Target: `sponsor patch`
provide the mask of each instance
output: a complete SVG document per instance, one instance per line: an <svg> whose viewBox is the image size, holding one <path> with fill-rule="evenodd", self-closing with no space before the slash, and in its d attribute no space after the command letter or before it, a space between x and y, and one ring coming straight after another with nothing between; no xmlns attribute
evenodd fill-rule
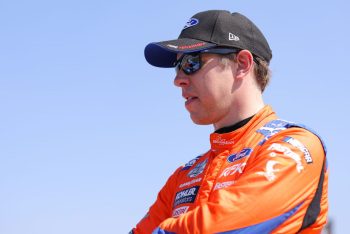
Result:
<svg viewBox="0 0 350 234"><path fill-rule="evenodd" d="M290 137L287 137L282 140L292 145L297 148L304 153L304 158L305 160L308 164L313 163L313 160L308 149L298 140L294 138Z"/></svg>
<svg viewBox="0 0 350 234"><path fill-rule="evenodd" d="M238 153L233 154L229 156L228 155L227 161L231 163L243 158L244 158L250 155L252 151L252 149L250 148L245 148Z"/></svg>
<svg viewBox="0 0 350 234"><path fill-rule="evenodd" d="M265 171L261 172L257 172L257 174L262 175L266 177L268 181L272 181L277 178L276 177L275 172L278 172L279 170L280 169L275 169L274 166L281 163L278 162L273 160L269 160L266 164L265 169Z"/></svg>
<svg viewBox="0 0 350 234"><path fill-rule="evenodd" d="M273 143L273 144L269 146L268 150L275 151L283 153L283 155L288 157L294 160L296 164L296 170L297 170L299 174L304 168L301 161L300 155L292 151L290 148L277 143ZM271 152L269 156L274 157L278 155L274 152Z"/></svg>
<svg viewBox="0 0 350 234"><path fill-rule="evenodd" d="M194 44L190 45L186 45L180 46L177 48L180 50L192 49L203 46L207 43L201 42L199 43Z"/></svg>
<svg viewBox="0 0 350 234"><path fill-rule="evenodd" d="M181 215L182 214L186 213L189 208L189 206L183 206L178 208L174 210L173 209L172 216L173 217L177 217Z"/></svg>
<svg viewBox="0 0 350 234"><path fill-rule="evenodd" d="M195 158L191 160L187 163L186 163L182 169L181 170L181 171L190 169L202 155L200 155Z"/></svg>
<svg viewBox="0 0 350 234"><path fill-rule="evenodd" d="M184 29L197 25L199 22L199 20L195 18L190 18L186 23L183 29Z"/></svg>
<svg viewBox="0 0 350 234"><path fill-rule="evenodd" d="M235 164L229 167L225 168L219 177L219 178L222 177L226 177L232 175L233 175L237 172L241 174L243 173L244 168L246 164L247 163L239 163Z"/></svg>
<svg viewBox="0 0 350 234"><path fill-rule="evenodd" d="M214 190L216 190L228 187L234 184L234 181L228 181L224 182L217 182L214 187Z"/></svg>
<svg viewBox="0 0 350 234"><path fill-rule="evenodd" d="M234 144L234 141L230 139L228 139L222 138L220 135L215 138L217 139L213 139L213 143L221 145L230 145Z"/></svg>
<svg viewBox="0 0 350 234"><path fill-rule="evenodd" d="M195 186L178 192L176 194L174 202L173 207L175 207L181 204L188 203L192 203L194 202L198 192L199 188L199 186Z"/></svg>
<svg viewBox="0 0 350 234"><path fill-rule="evenodd" d="M204 170L204 168L205 168L208 161L208 159L204 160L203 162L199 163L189 172L187 176L191 178L193 178L201 174Z"/></svg>
<svg viewBox="0 0 350 234"><path fill-rule="evenodd" d="M192 180L179 185L179 189L180 188L191 185L195 183L199 182L203 179L201 178L197 178Z"/></svg>
<svg viewBox="0 0 350 234"><path fill-rule="evenodd" d="M267 141L270 138L279 132L286 129L290 127L297 126L297 125L291 122L286 121L277 119L279 120L274 120L269 122L259 129L256 131L264 136L264 139L259 142L259 145L261 145Z"/></svg>

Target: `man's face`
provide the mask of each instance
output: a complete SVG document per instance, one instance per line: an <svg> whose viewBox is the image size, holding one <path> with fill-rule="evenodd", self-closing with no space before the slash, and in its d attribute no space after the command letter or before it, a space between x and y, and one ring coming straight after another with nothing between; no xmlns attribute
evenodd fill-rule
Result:
<svg viewBox="0 0 350 234"><path fill-rule="evenodd" d="M229 113L234 110L234 90L233 90L235 79L234 80L235 70L234 72L235 63L231 62L227 65L222 64L220 55L208 54L202 54L202 68L195 73L187 76L181 69L177 74L174 80L174 84L182 89L182 95L185 99L185 106L189 113L194 123L204 125L209 124L213 124L220 127L220 122L224 122Z"/></svg>

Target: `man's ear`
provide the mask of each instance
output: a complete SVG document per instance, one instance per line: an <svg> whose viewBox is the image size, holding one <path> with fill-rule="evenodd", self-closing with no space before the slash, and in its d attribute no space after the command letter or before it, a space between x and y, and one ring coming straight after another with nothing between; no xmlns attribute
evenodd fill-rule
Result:
<svg viewBox="0 0 350 234"><path fill-rule="evenodd" d="M236 77L238 78L242 78L246 76L253 68L253 62L254 64L253 57L250 51L246 50L243 50L239 52L236 57L237 64L237 68Z"/></svg>

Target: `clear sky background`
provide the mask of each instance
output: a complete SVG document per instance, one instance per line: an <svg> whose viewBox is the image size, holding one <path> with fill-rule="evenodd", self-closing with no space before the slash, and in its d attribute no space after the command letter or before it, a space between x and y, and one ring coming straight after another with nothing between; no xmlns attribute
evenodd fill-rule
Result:
<svg viewBox="0 0 350 234"><path fill-rule="evenodd" d="M327 144L330 170L329 192L330 204L330 217L334 222L336 234L348 233L350 185L349 174L350 157L347 151L349 127L348 123L350 92L349 70L350 4L345 0L321 1L277 1L219 0L163 1L159 0L139 1L34 0L30 1L0 0L0 234L66 234L127 233L143 216L170 174L179 166L207 150L209 146L209 135L213 130L211 126L197 126L192 123L184 106L181 91L173 86L174 69L158 69L147 64L143 55L144 46L150 42L176 38L186 22L195 12L211 9L224 9L241 12L254 21L265 34L273 51L271 67L273 74L272 82L264 94L266 103L270 104L282 118L306 124L322 135Z"/></svg>

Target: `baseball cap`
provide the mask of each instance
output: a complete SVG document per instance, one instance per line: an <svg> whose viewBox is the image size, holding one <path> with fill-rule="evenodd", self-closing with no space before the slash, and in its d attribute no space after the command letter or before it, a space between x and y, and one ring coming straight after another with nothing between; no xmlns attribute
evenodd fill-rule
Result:
<svg viewBox="0 0 350 234"><path fill-rule="evenodd" d="M208 11L200 12L191 17L187 22L179 35L178 39L158 42L149 43L145 48L144 52L147 62L154 66L167 68L176 66L175 65L177 53L190 53L197 52L216 47L230 47L249 50L253 55L258 57L269 63L272 57L272 52L266 39L262 33L253 22L243 15L237 12L233 13L223 10L210 10Z"/></svg>

